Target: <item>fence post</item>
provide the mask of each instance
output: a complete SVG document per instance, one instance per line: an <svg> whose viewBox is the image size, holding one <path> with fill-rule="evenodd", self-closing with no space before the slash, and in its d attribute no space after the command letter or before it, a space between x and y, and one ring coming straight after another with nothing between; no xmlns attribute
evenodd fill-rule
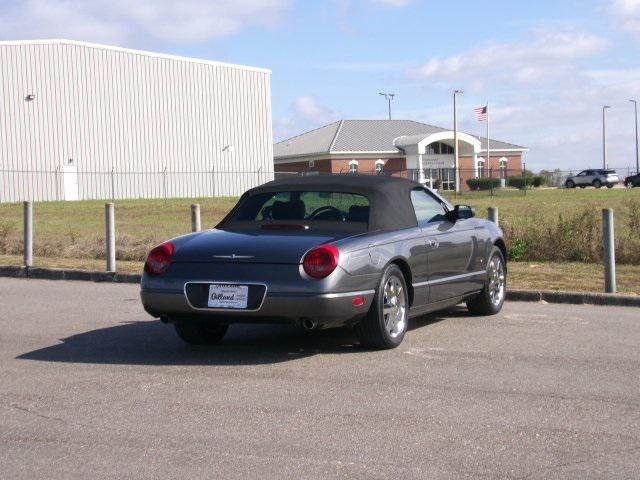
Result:
<svg viewBox="0 0 640 480"><path fill-rule="evenodd" d="M489 176L491 192L491 196L494 196L494 189L493 178L492 169L493 168L489 167Z"/></svg>
<svg viewBox="0 0 640 480"><path fill-rule="evenodd" d="M110 173L111 185L111 200L114 201L115 199L115 188L114 173L114 169L113 166Z"/></svg>
<svg viewBox="0 0 640 480"><path fill-rule="evenodd" d="M166 176L167 172L167 167L165 166L163 170L163 194L165 206L167 203L167 180Z"/></svg>
<svg viewBox="0 0 640 480"><path fill-rule="evenodd" d="M527 163L523 162L522 177L523 175L523 187L524 195L526 196L527 189L526 178L526 164Z"/></svg>
<svg viewBox="0 0 640 480"><path fill-rule="evenodd" d="M116 272L116 258L115 235L115 226L114 203L106 203L105 206L106 246L106 272Z"/></svg>
<svg viewBox="0 0 640 480"><path fill-rule="evenodd" d="M60 167L58 166L56 166L54 179L55 183L56 197L56 201L58 201L60 200L59 189L59 171Z"/></svg>
<svg viewBox="0 0 640 480"><path fill-rule="evenodd" d="M497 207L489 207L488 210L488 220L496 224L497 225L499 225L499 212Z"/></svg>
<svg viewBox="0 0 640 480"><path fill-rule="evenodd" d="M197 232L201 231L201 226L200 205L198 204L191 204L191 222L192 232Z"/></svg>
<svg viewBox="0 0 640 480"><path fill-rule="evenodd" d="M605 270L605 293L616 293L616 280L615 257L614 215L612 209L603 209L603 239Z"/></svg>
<svg viewBox="0 0 640 480"><path fill-rule="evenodd" d="M23 203L24 237L23 254L25 267L31 267L33 264L33 218L32 201L26 201Z"/></svg>

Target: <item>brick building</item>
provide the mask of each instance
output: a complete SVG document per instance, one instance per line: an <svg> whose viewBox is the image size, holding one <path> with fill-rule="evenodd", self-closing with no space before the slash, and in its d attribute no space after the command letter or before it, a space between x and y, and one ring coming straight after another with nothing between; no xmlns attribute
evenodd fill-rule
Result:
<svg viewBox="0 0 640 480"><path fill-rule="evenodd" d="M334 173L383 173L403 176L419 180L421 163L426 184L436 185L445 190L455 189L454 131L410 120L341 120L280 142L274 145L275 172L294 172L311 174ZM458 132L461 189L468 188L466 179L483 177L503 178L522 175L523 155L528 148L492 139L490 143L490 162L487 161L487 142L485 138Z"/></svg>

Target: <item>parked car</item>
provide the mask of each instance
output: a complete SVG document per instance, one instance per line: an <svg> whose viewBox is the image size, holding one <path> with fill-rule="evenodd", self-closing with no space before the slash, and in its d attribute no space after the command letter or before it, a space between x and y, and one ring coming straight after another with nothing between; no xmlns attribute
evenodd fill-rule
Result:
<svg viewBox="0 0 640 480"><path fill-rule="evenodd" d="M631 188L640 186L640 173L635 174L637 175L632 175L625 178L624 182L624 186L628 188Z"/></svg>
<svg viewBox="0 0 640 480"><path fill-rule="evenodd" d="M592 186L596 188L600 188L604 186L611 188L619 182L618 176L615 170L601 169L595 169L591 170L584 170L577 175L568 177L565 182L565 186L568 188L573 188L577 187L584 188L588 186Z"/></svg>
<svg viewBox="0 0 640 480"><path fill-rule="evenodd" d="M148 256L141 284L141 301L149 314L175 326L178 335L189 344L212 344L221 341L230 323L287 323L300 325L308 329L353 326L362 346L382 349L397 347L404 338L409 318L449 307L464 301L472 314L491 315L501 311L506 293L506 248L502 232L494 223L474 217L473 208L463 205L453 206L433 191L416 182L387 176L311 176L273 181L246 192L226 217L213 229L175 238L153 249Z"/></svg>

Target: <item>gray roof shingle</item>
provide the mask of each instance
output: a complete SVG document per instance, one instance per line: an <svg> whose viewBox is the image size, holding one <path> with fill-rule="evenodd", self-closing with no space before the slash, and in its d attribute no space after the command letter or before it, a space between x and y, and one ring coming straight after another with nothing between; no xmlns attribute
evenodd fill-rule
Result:
<svg viewBox="0 0 640 480"><path fill-rule="evenodd" d="M315 154L345 152L398 152L393 143L394 139L401 136L412 136L427 135L450 130L410 120L343 120L277 143L274 147L274 158L294 157ZM491 139L491 149L512 150L525 150L525 147ZM486 138L476 137L482 141L482 149L486 149Z"/></svg>

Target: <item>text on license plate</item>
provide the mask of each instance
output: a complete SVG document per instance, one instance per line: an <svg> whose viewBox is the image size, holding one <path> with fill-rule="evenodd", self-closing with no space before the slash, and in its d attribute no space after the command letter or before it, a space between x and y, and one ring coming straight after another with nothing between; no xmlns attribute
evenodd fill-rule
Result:
<svg viewBox="0 0 640 480"><path fill-rule="evenodd" d="M208 302L208 307L213 308L246 309L248 302L248 287L247 285L211 284L209 289Z"/></svg>

